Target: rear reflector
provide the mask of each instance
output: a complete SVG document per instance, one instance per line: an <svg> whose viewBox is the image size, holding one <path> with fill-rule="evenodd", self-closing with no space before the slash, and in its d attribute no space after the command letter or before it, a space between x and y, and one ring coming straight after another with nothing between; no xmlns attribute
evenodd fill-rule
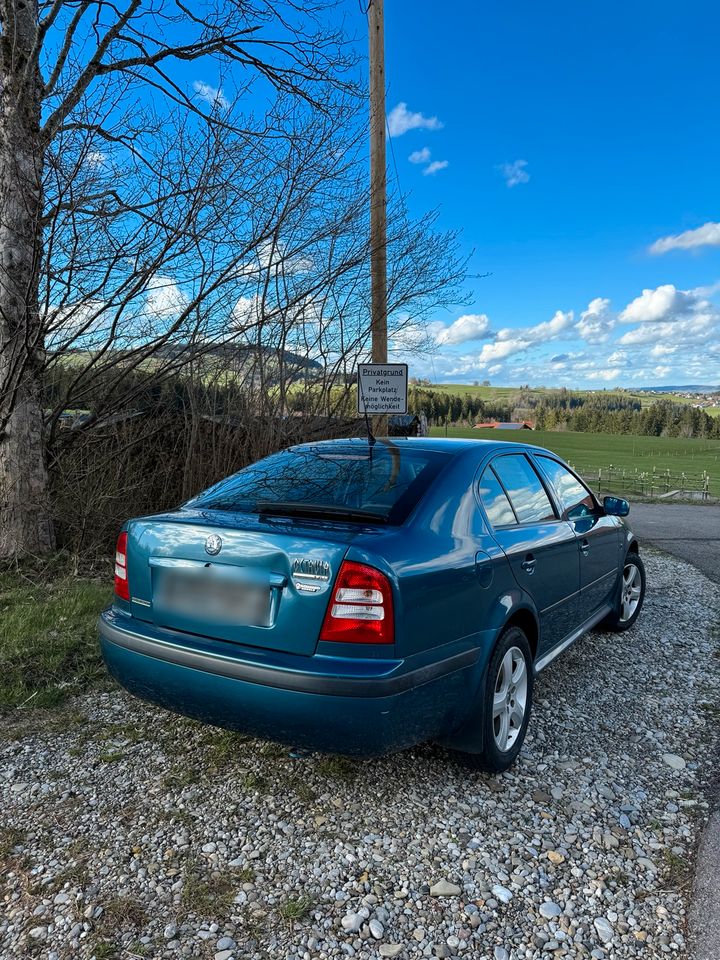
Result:
<svg viewBox="0 0 720 960"><path fill-rule="evenodd" d="M114 580L114 589L116 596L129 602L130 598L129 585L127 570L127 532L122 532L118 537L115 555Z"/></svg>
<svg viewBox="0 0 720 960"><path fill-rule="evenodd" d="M320 641L390 644L394 642L394 625L392 591L388 578L375 568L351 561L344 561L341 566L320 634Z"/></svg>

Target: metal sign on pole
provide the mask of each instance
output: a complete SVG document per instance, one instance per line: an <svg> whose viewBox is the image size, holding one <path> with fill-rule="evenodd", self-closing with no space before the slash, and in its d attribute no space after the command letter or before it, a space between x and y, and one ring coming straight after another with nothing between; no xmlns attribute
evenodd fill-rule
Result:
<svg viewBox="0 0 720 960"><path fill-rule="evenodd" d="M358 364L358 411L361 415L382 416L389 414L407 414L408 386L408 365L404 363L383 364L379 363Z"/></svg>

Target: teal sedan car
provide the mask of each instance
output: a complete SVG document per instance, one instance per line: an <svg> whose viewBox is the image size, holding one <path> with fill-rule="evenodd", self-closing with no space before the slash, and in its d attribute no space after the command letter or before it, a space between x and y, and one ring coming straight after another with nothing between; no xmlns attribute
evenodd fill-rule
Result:
<svg viewBox="0 0 720 960"><path fill-rule="evenodd" d="M535 675L598 623L618 632L632 626L641 611L646 577L637 542L625 520L628 502L610 497L600 503L580 478L552 452L522 443L442 439L332 440L295 446L248 466L172 512L128 521L118 539L115 560L115 600L99 620L102 651L110 673L131 693L168 709L220 726L308 749L371 757L433 739L463 753L470 764L496 773L509 767L521 749L531 712Z"/></svg>

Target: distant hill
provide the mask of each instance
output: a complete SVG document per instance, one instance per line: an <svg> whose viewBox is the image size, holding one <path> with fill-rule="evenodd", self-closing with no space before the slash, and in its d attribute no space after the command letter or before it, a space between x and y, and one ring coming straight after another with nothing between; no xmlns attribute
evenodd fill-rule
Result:
<svg viewBox="0 0 720 960"><path fill-rule="evenodd" d="M162 358L174 359L185 354L189 355L196 353L203 357L210 357L226 361L253 362L261 353L267 359L282 360L287 365L310 370L321 371L324 367L318 361L294 352L274 347L263 346L259 347L252 344L240 344L231 342L209 346L202 344L195 346L187 344L166 344L159 347L154 356Z"/></svg>
<svg viewBox="0 0 720 960"><path fill-rule="evenodd" d="M696 385L653 386L639 387L632 388L632 392L639 393L645 392L668 393L706 393L710 394L720 392L720 385L712 386L694 384Z"/></svg>

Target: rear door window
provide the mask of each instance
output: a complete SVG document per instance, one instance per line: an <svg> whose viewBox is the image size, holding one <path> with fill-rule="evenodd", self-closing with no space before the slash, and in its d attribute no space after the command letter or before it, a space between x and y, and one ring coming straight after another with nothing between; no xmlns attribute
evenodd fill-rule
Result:
<svg viewBox="0 0 720 960"><path fill-rule="evenodd" d="M517 523L517 519L508 498L492 468L488 466L480 479L479 490L480 498L490 523L495 528L513 525Z"/></svg>
<svg viewBox="0 0 720 960"><path fill-rule="evenodd" d="M568 519L575 520L593 514L597 508L594 496L579 479L560 463L549 457L539 455L537 459L553 486Z"/></svg>
<svg viewBox="0 0 720 960"><path fill-rule="evenodd" d="M556 520L556 514L539 476L528 459L523 454L499 456L491 463L510 501L520 523L530 523Z"/></svg>

